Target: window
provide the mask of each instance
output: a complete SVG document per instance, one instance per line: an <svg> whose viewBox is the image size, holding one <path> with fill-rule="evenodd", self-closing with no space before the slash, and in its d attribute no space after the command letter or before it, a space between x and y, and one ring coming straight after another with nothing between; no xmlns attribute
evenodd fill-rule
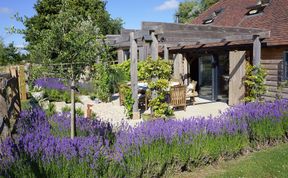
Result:
<svg viewBox="0 0 288 178"><path fill-rule="evenodd" d="M288 51L286 52L284 52L284 58L283 65L284 63L283 70L284 75L283 76L284 80L288 80Z"/></svg>
<svg viewBox="0 0 288 178"><path fill-rule="evenodd" d="M215 21L214 20L213 18L210 18L205 20L204 19L203 24L209 24Z"/></svg>
<svg viewBox="0 0 288 178"><path fill-rule="evenodd" d="M213 23L216 17L224 11L224 8L221 8L215 11L207 18L203 20L202 24L204 24L204 25Z"/></svg>
<svg viewBox="0 0 288 178"><path fill-rule="evenodd" d="M265 7L266 6L258 5L257 6L249 8L249 11L245 14L249 16L252 15L258 14L262 12L263 12L263 11Z"/></svg>
<svg viewBox="0 0 288 178"><path fill-rule="evenodd" d="M270 1L271 0L259 0L257 4L253 6L247 7L248 11L246 14L248 16L250 16L261 13L264 11L265 7L269 5Z"/></svg>

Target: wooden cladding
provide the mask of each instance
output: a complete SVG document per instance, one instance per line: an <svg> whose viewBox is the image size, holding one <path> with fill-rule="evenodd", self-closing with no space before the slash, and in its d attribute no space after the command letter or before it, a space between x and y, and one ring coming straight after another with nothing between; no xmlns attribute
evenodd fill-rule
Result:
<svg viewBox="0 0 288 178"><path fill-rule="evenodd" d="M283 65L284 57L284 51L288 48L282 47L275 47L271 48L262 48L262 53L261 66L266 70L267 74L266 81L265 83L267 87L267 93L263 97L267 100L273 100L276 98L288 98L288 87L287 87L283 85L284 81L283 75L284 75Z"/></svg>

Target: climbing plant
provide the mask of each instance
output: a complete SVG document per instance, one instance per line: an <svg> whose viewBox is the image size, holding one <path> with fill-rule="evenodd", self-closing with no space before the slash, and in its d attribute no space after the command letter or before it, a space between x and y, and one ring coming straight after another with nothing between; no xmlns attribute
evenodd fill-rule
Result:
<svg viewBox="0 0 288 178"><path fill-rule="evenodd" d="M124 99L123 104L125 108L125 113L128 118L132 118L133 114L133 108L134 100L132 96L132 91L131 87L126 84L121 84L119 87L120 92L124 95Z"/></svg>
<svg viewBox="0 0 288 178"><path fill-rule="evenodd" d="M245 102L250 102L261 101L262 99L262 95L266 93L266 87L264 83L267 75L265 70L260 66L261 67L254 66L250 64L247 64L246 69L245 81L244 82L246 89L246 95L244 99Z"/></svg>
<svg viewBox="0 0 288 178"><path fill-rule="evenodd" d="M168 82L171 76L172 70L172 68L169 62L164 60L159 59L157 60L153 60L149 57L144 63L142 67L139 69L138 74L141 78L145 78L148 83L148 87L150 92L152 93L154 92L156 97L152 98L149 104L150 107L153 112L153 116L158 118L162 118L173 115L173 110L169 106L167 102L167 101L169 82Z"/></svg>
<svg viewBox="0 0 288 178"><path fill-rule="evenodd" d="M145 94L150 96L153 91L157 96L151 100L148 106L152 109L154 117L161 118L172 115L173 111L169 106L167 102L168 88L169 87L168 82L171 76L172 70L171 64L167 61L161 59L153 60L150 57L146 60L138 62L138 80L144 81L148 83L148 89ZM124 96L124 104L127 117L132 117L132 108L134 101L132 97L132 92L130 87L126 85L120 85L120 89ZM120 64L115 65L114 68L121 71L127 72L124 74L126 79L130 79L130 59ZM153 78L156 79L158 80L153 80Z"/></svg>

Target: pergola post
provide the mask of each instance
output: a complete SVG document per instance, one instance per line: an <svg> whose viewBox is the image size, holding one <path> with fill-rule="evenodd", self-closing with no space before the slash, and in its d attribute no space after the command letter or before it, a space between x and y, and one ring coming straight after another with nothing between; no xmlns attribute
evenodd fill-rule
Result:
<svg viewBox="0 0 288 178"><path fill-rule="evenodd" d="M164 58L165 60L169 60L169 50L166 44L164 44Z"/></svg>
<svg viewBox="0 0 288 178"><path fill-rule="evenodd" d="M258 67L260 66L261 54L261 44L259 35L255 35L254 37L253 35L253 65Z"/></svg>
<svg viewBox="0 0 288 178"><path fill-rule="evenodd" d="M151 35L152 39L151 48L151 56L153 60L157 60L158 58L158 41L157 37L156 37L154 32L152 32Z"/></svg>
<svg viewBox="0 0 288 178"><path fill-rule="evenodd" d="M158 60L158 41L157 37L156 37L154 32L152 32L151 35L152 39L151 48L151 52L152 60ZM154 89L152 92L152 100L156 98L157 98L157 93ZM157 81L157 78L153 77L155 78L152 78L152 81L155 82ZM151 108L151 115L155 114L154 113L154 112Z"/></svg>
<svg viewBox="0 0 288 178"><path fill-rule="evenodd" d="M138 63L137 54L137 44L134 37L134 32L131 32L130 35L130 48L131 68L130 73L131 77L131 81L132 97L134 101L133 108L133 118L131 119L140 119L140 113L138 107L138 84L137 67L137 61Z"/></svg>
<svg viewBox="0 0 288 178"><path fill-rule="evenodd" d="M123 49L118 49L117 52L117 56L118 62L119 64L123 62L124 62L124 53Z"/></svg>
<svg viewBox="0 0 288 178"><path fill-rule="evenodd" d="M174 55L173 72L174 70L173 77L175 79L180 80L181 78L180 74L181 74L182 69L182 65L183 55L180 53L178 53Z"/></svg>
<svg viewBox="0 0 288 178"><path fill-rule="evenodd" d="M184 79L183 77L184 81L184 84L187 85L188 85L189 81L188 76L188 62L186 56L186 54L183 58L183 75Z"/></svg>
<svg viewBox="0 0 288 178"><path fill-rule="evenodd" d="M144 58L145 52L145 47L143 46L138 48L139 50L139 59L140 61L145 60L145 56Z"/></svg>

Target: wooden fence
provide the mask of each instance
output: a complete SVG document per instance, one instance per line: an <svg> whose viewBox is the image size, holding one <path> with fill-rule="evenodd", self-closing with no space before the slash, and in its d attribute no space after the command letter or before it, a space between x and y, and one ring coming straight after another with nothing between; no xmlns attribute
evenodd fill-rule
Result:
<svg viewBox="0 0 288 178"><path fill-rule="evenodd" d="M17 118L21 110L20 90L19 89L19 67L10 67L6 72L0 73L0 141L11 134L12 131ZM26 93L25 95L22 96L26 96Z"/></svg>

